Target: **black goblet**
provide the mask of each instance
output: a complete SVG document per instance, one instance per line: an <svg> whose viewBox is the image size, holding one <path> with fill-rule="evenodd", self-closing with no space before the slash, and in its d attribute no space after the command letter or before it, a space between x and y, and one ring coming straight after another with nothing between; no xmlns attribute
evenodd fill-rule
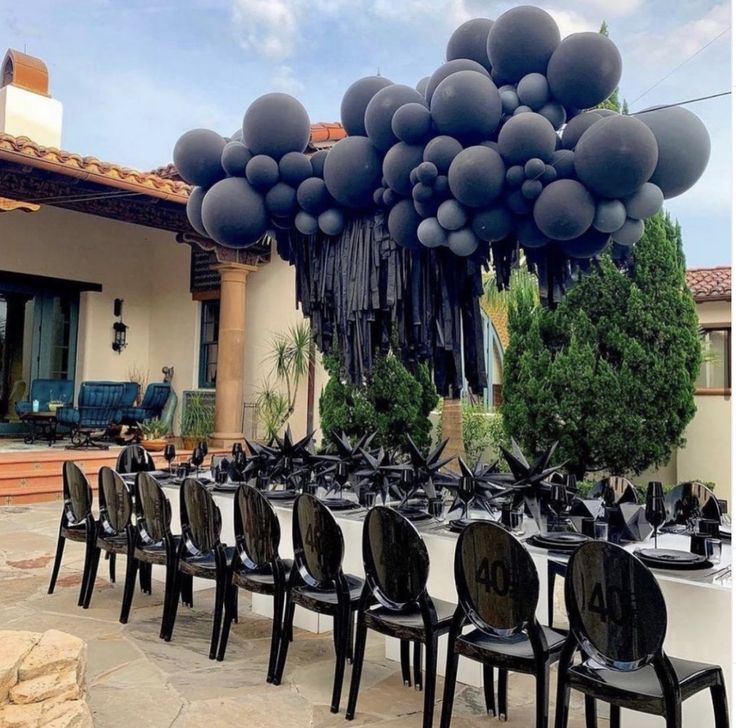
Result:
<svg viewBox="0 0 736 728"><path fill-rule="evenodd" d="M204 454L199 444L194 449L192 453L191 462L195 466L196 470L196 475L198 478L199 472L199 466L203 463L204 459Z"/></svg>
<svg viewBox="0 0 736 728"><path fill-rule="evenodd" d="M243 452L243 446L241 442L237 441L233 443L231 453L235 458L239 452Z"/></svg>
<svg viewBox="0 0 736 728"><path fill-rule="evenodd" d="M457 494L458 498L462 503L463 512L462 516L462 520L467 520L469 517L469 505L475 494L475 483L473 478L463 475L459 480Z"/></svg>
<svg viewBox="0 0 736 728"><path fill-rule="evenodd" d="M208 448L207 441L203 440L199 442L198 446L201 450L203 454L204 457L206 457L208 453Z"/></svg>
<svg viewBox="0 0 736 728"><path fill-rule="evenodd" d="M174 443L166 443L164 450L164 456L168 464L168 468L170 473L172 472L172 462L176 456L176 449Z"/></svg>
<svg viewBox="0 0 736 728"><path fill-rule="evenodd" d="M657 544L658 528L665 522L666 516L666 511L662 483L657 481L653 481L648 484L646 497L645 516L648 522L654 529L654 533L655 549L657 549Z"/></svg>
<svg viewBox="0 0 736 728"><path fill-rule="evenodd" d="M568 495L566 485L561 483L552 483L550 491L549 506L555 517L555 522L559 525L560 516L564 511L568 503Z"/></svg>

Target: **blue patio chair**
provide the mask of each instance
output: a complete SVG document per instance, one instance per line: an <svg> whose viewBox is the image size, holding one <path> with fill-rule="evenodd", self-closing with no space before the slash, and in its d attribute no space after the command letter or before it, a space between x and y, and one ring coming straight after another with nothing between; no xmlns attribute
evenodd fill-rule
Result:
<svg viewBox="0 0 736 728"><path fill-rule="evenodd" d="M28 399L16 403L15 408L17 415L21 417L33 412L33 401L38 399L40 412L49 411L49 401L63 402L67 406L73 404L74 390L74 380L37 378L32 381Z"/></svg>
<svg viewBox="0 0 736 728"><path fill-rule="evenodd" d="M132 382L121 382L123 389L123 395L114 419L115 424L125 424L123 421L123 413L127 410L135 407L135 403L140 391L140 385L136 382Z"/></svg>
<svg viewBox="0 0 736 728"><path fill-rule="evenodd" d="M170 383L160 382L150 383L147 387L142 401L139 406L125 406L121 408L119 423L133 427L140 423L156 418L160 418L171 391L171 387Z"/></svg>
<svg viewBox="0 0 736 728"><path fill-rule="evenodd" d="M113 423L125 392L124 384L119 382L83 382L79 391L76 408L70 407L60 408L57 412L57 419L60 424L68 426L71 430L72 445L68 446L68 449L96 448L108 450L108 446L98 440Z"/></svg>

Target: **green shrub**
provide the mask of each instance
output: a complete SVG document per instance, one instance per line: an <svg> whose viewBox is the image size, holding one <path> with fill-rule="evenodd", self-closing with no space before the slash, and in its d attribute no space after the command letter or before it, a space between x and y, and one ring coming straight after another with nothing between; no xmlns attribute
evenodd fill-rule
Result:
<svg viewBox="0 0 736 728"><path fill-rule="evenodd" d="M489 411L482 405L463 401L463 433L464 447L468 460L468 464L474 464L481 460L487 463L492 463L498 459L500 466L505 464L500 448L507 445L507 439L504 429L502 417L498 411Z"/></svg>

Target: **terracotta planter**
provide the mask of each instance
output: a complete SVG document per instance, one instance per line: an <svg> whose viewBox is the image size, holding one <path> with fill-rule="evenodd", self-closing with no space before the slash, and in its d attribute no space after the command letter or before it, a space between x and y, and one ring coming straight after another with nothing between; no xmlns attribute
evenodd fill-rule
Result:
<svg viewBox="0 0 736 728"><path fill-rule="evenodd" d="M182 448L187 451L191 451L195 448L199 441L199 438L193 437L188 437L182 436L181 440L182 444Z"/></svg>
<svg viewBox="0 0 736 728"><path fill-rule="evenodd" d="M144 449L150 452L159 452L163 451L168 441L164 438L157 438L155 439L145 439L141 441L141 444Z"/></svg>

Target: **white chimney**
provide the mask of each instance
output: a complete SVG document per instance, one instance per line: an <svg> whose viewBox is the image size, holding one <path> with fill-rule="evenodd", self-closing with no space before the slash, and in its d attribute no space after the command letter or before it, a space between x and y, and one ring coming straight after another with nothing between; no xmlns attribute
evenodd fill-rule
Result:
<svg viewBox="0 0 736 728"><path fill-rule="evenodd" d="M62 119L63 109L61 102L52 98L49 94L49 83L47 66L41 60L9 48L0 69L0 132L14 136L25 136L42 146L61 148Z"/></svg>

